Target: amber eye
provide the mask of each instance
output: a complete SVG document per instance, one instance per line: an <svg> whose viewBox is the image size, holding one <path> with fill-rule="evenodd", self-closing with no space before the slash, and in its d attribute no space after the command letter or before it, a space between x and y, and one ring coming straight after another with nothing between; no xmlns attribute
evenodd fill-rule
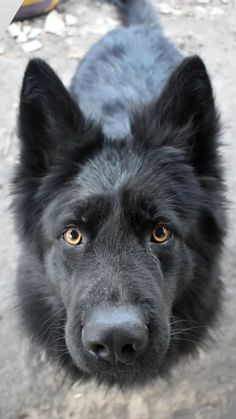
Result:
<svg viewBox="0 0 236 419"><path fill-rule="evenodd" d="M76 245L80 244L81 240L82 240L82 236L79 230L75 227L70 227L66 229L63 234L63 237L66 243L72 246L76 246Z"/></svg>
<svg viewBox="0 0 236 419"><path fill-rule="evenodd" d="M171 231L163 225L159 224L161 225L157 225L152 231L152 240L155 242L160 244L165 242L169 239L171 235Z"/></svg>

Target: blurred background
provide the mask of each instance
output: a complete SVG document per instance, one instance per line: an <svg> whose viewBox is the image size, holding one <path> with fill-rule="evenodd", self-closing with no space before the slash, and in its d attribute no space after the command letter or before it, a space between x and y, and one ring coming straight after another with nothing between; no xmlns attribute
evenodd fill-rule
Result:
<svg viewBox="0 0 236 419"><path fill-rule="evenodd" d="M68 387L62 384L61 377L49 367L43 358L37 361L27 357L27 345L21 338L14 310L14 284L18 247L9 208L9 187L12 170L17 157L16 120L19 92L24 69L30 57L38 56L47 60L61 77L64 83L68 86L78 60L82 59L89 47L106 33L119 25L119 19L114 7L103 2L92 0L68 0L60 3L49 15L12 24L0 41L0 219L1 227L0 260L0 419L7 419L167 419L209 419L236 418L233 404L236 399L236 225L236 80L236 0L181 0L157 1L166 35L187 55L197 53L203 57L211 75L224 125L222 153L225 161L228 196L230 201L228 234L222 266L222 276L227 288L224 316L220 330L215 334L216 342L208 353L201 352L198 358L178 367L170 383L158 381L151 386L138 391L123 394L115 390L109 391L92 385Z"/></svg>

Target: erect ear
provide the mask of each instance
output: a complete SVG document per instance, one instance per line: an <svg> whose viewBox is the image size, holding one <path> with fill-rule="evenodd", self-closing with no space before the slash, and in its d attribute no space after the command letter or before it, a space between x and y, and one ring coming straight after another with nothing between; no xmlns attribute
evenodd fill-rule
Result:
<svg viewBox="0 0 236 419"><path fill-rule="evenodd" d="M20 102L20 107L18 123L19 127L19 134L21 141L21 163L28 168L31 175L35 176L44 174L48 168L61 153L65 153L71 146L73 141L75 142L83 129L84 122L83 117L78 107L58 77L50 67L43 61L39 59L33 59L29 63L25 72L21 93Z"/></svg>
<svg viewBox="0 0 236 419"><path fill-rule="evenodd" d="M161 144L172 146L183 149L186 153L196 172L201 175L208 175L213 173L217 166L216 162L217 158L217 139L219 132L219 119L215 104L210 80L203 62L198 56L195 56L184 59L173 73L167 83L158 101L149 110L149 126L151 121L152 131L151 136L158 138ZM146 127L146 133L149 127Z"/></svg>

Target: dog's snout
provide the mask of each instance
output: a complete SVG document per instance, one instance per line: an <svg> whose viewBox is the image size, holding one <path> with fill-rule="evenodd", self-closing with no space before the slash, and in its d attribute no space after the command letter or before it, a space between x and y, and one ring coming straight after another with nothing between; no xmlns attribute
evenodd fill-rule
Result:
<svg viewBox="0 0 236 419"><path fill-rule="evenodd" d="M118 308L108 308L93 311L86 322L82 330L82 342L84 349L99 360L102 360L115 366L118 362L125 364L131 364L143 350L147 347L148 341L148 330L143 317L136 308L130 307L120 307Z"/></svg>

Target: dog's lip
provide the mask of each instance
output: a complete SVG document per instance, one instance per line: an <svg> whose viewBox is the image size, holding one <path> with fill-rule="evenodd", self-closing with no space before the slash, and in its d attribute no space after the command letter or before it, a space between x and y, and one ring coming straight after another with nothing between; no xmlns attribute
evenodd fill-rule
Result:
<svg viewBox="0 0 236 419"><path fill-rule="evenodd" d="M80 354L80 357L76 356L76 358L71 354L72 359L77 368L91 375L91 376L95 374L99 376L101 372L115 377L115 375L120 373L124 374L125 373L139 375L143 375L145 372L145 357L149 355L144 353L137 358L133 361L125 363L123 363L118 360L113 365L101 359L96 359L93 354L88 353ZM160 358L161 363L164 357L167 351L164 352ZM153 370L159 368L159 361L157 366L153 366ZM141 371L140 368L141 364L142 366Z"/></svg>
<svg viewBox="0 0 236 419"><path fill-rule="evenodd" d="M135 362L128 362L124 364L117 360L117 362L113 365L106 362L101 359L98 360L94 358L94 356L88 353L84 356L80 357L74 356L70 353L71 358L74 364L79 370L83 370L86 373L90 374L91 376L95 374L98 375L102 372L103 374L105 373L114 376L118 373L132 373L137 372L137 366L139 366L138 358Z"/></svg>
<svg viewBox="0 0 236 419"><path fill-rule="evenodd" d="M159 367L153 367L148 373L144 366L141 370L138 363L131 365L125 365L120 363L115 366L108 367L108 364L105 369L103 364L95 368L91 367L89 368L87 364L82 366L75 363L74 364L79 371L85 373L91 379L96 379L100 383L107 384L112 382L113 385L124 388L127 386L133 386L136 382L137 386L140 383L144 384L148 384L152 380L157 379L159 375Z"/></svg>
<svg viewBox="0 0 236 419"><path fill-rule="evenodd" d="M135 361L131 362L123 363L118 360L117 360L112 364L106 362L101 359L94 359L94 355L87 355L91 357L90 360L93 360L93 362L90 369L89 367L88 370L92 371L96 370L99 374L99 371L108 371L113 372L120 371L135 370L135 366L137 366L139 362Z"/></svg>

